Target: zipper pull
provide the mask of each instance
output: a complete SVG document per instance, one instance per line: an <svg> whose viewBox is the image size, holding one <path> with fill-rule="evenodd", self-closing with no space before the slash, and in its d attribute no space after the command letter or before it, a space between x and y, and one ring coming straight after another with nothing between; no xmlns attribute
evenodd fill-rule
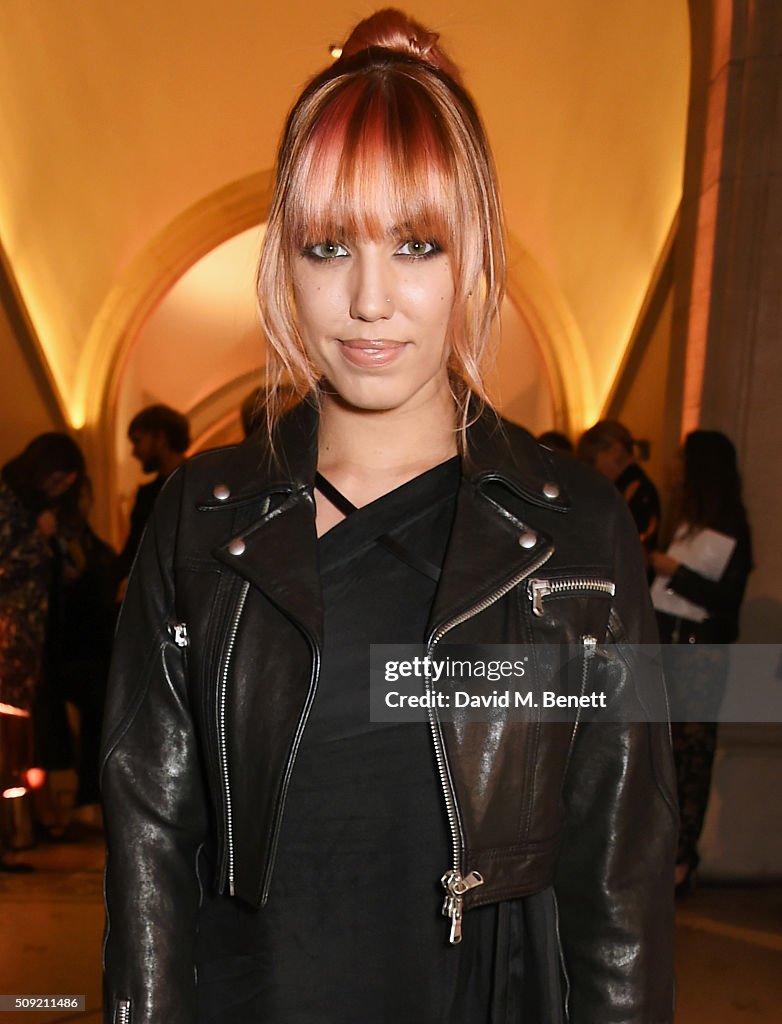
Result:
<svg viewBox="0 0 782 1024"><path fill-rule="evenodd" d="M131 1016L131 1001L128 999L119 999L116 1004L114 1018L115 1024L130 1024Z"/></svg>
<svg viewBox="0 0 782 1024"><path fill-rule="evenodd" d="M168 626L168 631L172 640L177 647L183 648L189 646L189 638L186 623L182 622L171 622Z"/></svg>
<svg viewBox="0 0 782 1024"><path fill-rule="evenodd" d="M484 878L477 872L473 871L463 877L460 872L452 870L440 879L447 893L444 901L442 914L451 919L449 942L453 945L460 943L462 938L463 901L465 892L484 884Z"/></svg>
<svg viewBox="0 0 782 1024"><path fill-rule="evenodd" d="M552 588L548 580L533 578L528 581L527 591L532 603L533 614L538 617L542 617L544 613L542 604L543 598L547 596L552 592Z"/></svg>

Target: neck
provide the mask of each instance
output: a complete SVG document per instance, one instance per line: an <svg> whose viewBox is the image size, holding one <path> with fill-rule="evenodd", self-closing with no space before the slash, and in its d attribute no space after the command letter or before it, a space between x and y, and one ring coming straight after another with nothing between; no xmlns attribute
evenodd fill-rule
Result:
<svg viewBox="0 0 782 1024"><path fill-rule="evenodd" d="M169 452L164 454L160 457L160 461L158 475L166 479L185 459L185 455L182 453Z"/></svg>
<svg viewBox="0 0 782 1024"><path fill-rule="evenodd" d="M325 476L339 480L343 485L353 483L381 494L458 454L455 407L450 392L444 392L417 407L379 411L368 411L348 407L332 396L324 395L320 422L318 468Z"/></svg>

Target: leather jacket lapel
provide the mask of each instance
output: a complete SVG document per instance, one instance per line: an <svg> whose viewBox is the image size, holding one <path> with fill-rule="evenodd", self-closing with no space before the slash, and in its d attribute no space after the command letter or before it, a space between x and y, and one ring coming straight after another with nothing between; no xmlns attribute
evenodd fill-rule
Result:
<svg viewBox="0 0 782 1024"><path fill-rule="evenodd" d="M264 593L273 604L300 626L318 647L322 649L323 629L323 615L319 576L314 504L310 491L302 489L292 494L277 508L217 548L214 553L215 557Z"/></svg>
<svg viewBox="0 0 782 1024"><path fill-rule="evenodd" d="M485 495L471 481L462 479L450 540L443 566L441 579L432 609L427 636L436 640L439 633L474 609L502 594L515 582L534 569L554 551L550 536L541 531L531 528L503 510Z"/></svg>
<svg viewBox="0 0 782 1024"><path fill-rule="evenodd" d="M235 510L233 531L214 549L213 556L261 591L321 648L323 631L314 506L312 492L317 456L317 410L305 400L283 418L276 432L273 451L261 436L255 435L236 448L224 465L223 478L199 499L198 508L202 513L217 514L221 511Z"/></svg>

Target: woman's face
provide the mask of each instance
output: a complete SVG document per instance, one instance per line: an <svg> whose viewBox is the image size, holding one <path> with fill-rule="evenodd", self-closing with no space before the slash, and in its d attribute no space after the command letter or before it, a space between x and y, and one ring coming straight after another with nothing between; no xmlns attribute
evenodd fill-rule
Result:
<svg viewBox="0 0 782 1024"><path fill-rule="evenodd" d="M594 465L597 470L611 481L616 480L631 460L628 455L626 449L617 441L613 441L608 447L597 452L594 459Z"/></svg>
<svg viewBox="0 0 782 1024"><path fill-rule="evenodd" d="M415 409L448 389L449 323L454 300L454 286L450 258L432 241L410 237L404 230L390 227L382 241L323 238L294 257L293 282L298 321L307 353L333 390L348 405L363 410Z"/></svg>
<svg viewBox="0 0 782 1024"><path fill-rule="evenodd" d="M63 496L75 482L77 478L77 473L64 471L60 470L56 470L47 475L41 483L40 490L46 498L53 500Z"/></svg>

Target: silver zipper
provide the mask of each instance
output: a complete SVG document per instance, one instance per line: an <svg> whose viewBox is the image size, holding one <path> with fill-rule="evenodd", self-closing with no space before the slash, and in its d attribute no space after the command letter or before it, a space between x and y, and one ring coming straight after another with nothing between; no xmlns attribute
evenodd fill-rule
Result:
<svg viewBox="0 0 782 1024"><path fill-rule="evenodd" d="M189 637L186 623L182 622L171 622L168 626L169 635L174 643L177 647L184 648L189 645Z"/></svg>
<svg viewBox="0 0 782 1024"><path fill-rule="evenodd" d="M244 582L232 621L217 694L217 704L219 755L223 787L226 839L227 865L227 873L229 893L232 897L235 893L232 807L228 766L225 724L228 673L237 635L239 622L250 586L249 582Z"/></svg>
<svg viewBox="0 0 782 1024"><path fill-rule="evenodd" d="M590 577L572 577L559 579L529 579L527 587L528 595L532 603L533 614L539 617L543 616L543 599L553 595L571 592L593 592L604 593L613 597L615 593L615 583L609 580Z"/></svg>
<svg viewBox="0 0 782 1024"><path fill-rule="evenodd" d="M592 635L584 635L582 638L582 643L584 650L584 656L582 672L581 695L585 692L588 671L592 659L596 653L597 643L597 638Z"/></svg>
<svg viewBox="0 0 782 1024"><path fill-rule="evenodd" d="M465 877L453 871L450 871L440 879L447 893L445 897L442 914L451 919L451 924L449 940L450 944L457 944L461 942L462 934L463 906L463 899L466 892L483 884L485 880L478 872L472 871Z"/></svg>
<svg viewBox="0 0 782 1024"><path fill-rule="evenodd" d="M485 882L478 872L471 872L465 877L463 873L463 844L459 812L455 794L449 773L440 723L435 708L430 706L428 714L438 773L444 798L452 846L452 866L440 879L446 891L442 914L451 919L450 944L458 944L462 937L463 894ZM446 623L431 637L427 647L427 655L431 658L436 646L451 629L484 610L526 579L529 575L542 567L554 553L553 545L530 566L477 605ZM427 693L431 691L431 680L427 677L425 685Z"/></svg>
<svg viewBox="0 0 782 1024"><path fill-rule="evenodd" d="M566 1022L570 1020L569 1006L571 986L566 964L561 937L559 908L556 893L552 890L555 915L555 930L560 964L565 985L564 1002L564 1012ZM584 652L580 696L585 692L589 668L597 648L597 638L592 635L583 635L582 642ZM566 763L569 764L574 746L579 723L580 708L574 725Z"/></svg>
<svg viewBox="0 0 782 1024"><path fill-rule="evenodd" d="M130 1024L131 1016L131 1001L128 999L120 999L117 1003L115 1017L115 1024Z"/></svg>
<svg viewBox="0 0 782 1024"><path fill-rule="evenodd" d="M583 650L583 655L581 681L579 696L583 696L586 690L587 678L591 662L596 652L597 646L597 638L591 635L584 635L581 639ZM570 761L575 744L580 722L581 707L579 706L576 713L566 760L566 768Z"/></svg>

